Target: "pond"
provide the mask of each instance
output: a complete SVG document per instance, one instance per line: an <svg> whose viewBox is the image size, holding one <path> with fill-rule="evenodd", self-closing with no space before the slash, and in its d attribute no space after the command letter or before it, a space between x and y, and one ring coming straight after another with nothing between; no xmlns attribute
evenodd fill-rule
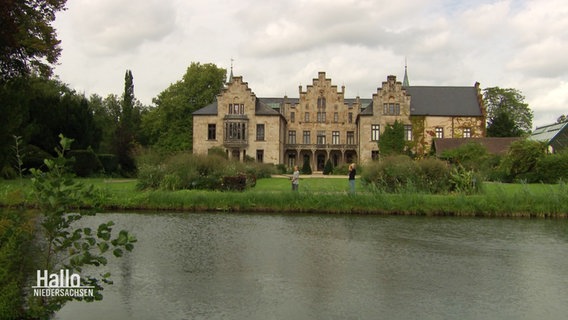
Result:
<svg viewBox="0 0 568 320"><path fill-rule="evenodd" d="M108 266L113 275L114 284L104 289L104 300L96 303L71 302L56 315L56 319L347 319L564 319L568 313L568 220L496 219L343 215L249 214L214 213L184 214L165 213L145 214L121 213L117 214L100 214L87 221L95 225L111 219L117 224L116 230L127 228L139 238L134 251L120 259L112 259Z"/></svg>

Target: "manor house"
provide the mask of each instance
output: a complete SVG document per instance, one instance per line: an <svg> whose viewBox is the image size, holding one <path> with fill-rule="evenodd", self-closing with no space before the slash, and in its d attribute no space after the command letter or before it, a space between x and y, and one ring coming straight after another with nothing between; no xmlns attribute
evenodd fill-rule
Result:
<svg viewBox="0 0 568 320"><path fill-rule="evenodd" d="M335 166L346 163L370 161L379 157L380 153L378 142L384 129L397 120L403 123L405 140L411 151L419 155L429 152L435 138L469 138L485 136L486 114L478 82L469 87L435 86L409 86L406 70L403 83L390 75L370 98L346 98L344 85L340 89L321 71L305 89L300 85L298 98L281 97L275 98L262 98L255 95L241 76L232 77L232 73L225 88L219 93L215 102L193 113L193 153L205 154L213 147L222 148L230 158L270 163L301 166L307 159L314 171L321 171L329 158Z"/></svg>

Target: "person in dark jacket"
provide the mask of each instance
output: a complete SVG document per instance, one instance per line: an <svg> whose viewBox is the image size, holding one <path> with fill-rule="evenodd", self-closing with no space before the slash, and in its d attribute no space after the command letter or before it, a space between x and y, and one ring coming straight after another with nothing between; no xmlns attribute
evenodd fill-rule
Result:
<svg viewBox="0 0 568 320"><path fill-rule="evenodd" d="M355 163L353 163L349 165L349 179L350 193L354 194L355 192L355 181L356 171L356 167Z"/></svg>

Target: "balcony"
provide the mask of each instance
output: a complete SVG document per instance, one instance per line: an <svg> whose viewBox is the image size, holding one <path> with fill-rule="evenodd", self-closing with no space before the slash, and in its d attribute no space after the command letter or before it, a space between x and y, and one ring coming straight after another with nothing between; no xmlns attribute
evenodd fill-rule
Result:
<svg viewBox="0 0 568 320"><path fill-rule="evenodd" d="M325 150L356 150L357 148L357 144L292 144L288 143L284 145L285 150L286 149L304 149Z"/></svg>
<svg viewBox="0 0 568 320"><path fill-rule="evenodd" d="M238 139L225 139L223 142L223 146L226 148L247 148L248 146L248 140Z"/></svg>

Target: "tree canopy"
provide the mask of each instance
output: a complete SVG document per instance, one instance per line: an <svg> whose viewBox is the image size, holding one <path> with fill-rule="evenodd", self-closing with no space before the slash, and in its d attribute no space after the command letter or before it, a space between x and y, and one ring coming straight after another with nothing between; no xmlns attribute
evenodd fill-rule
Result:
<svg viewBox="0 0 568 320"><path fill-rule="evenodd" d="M520 136L531 132L532 127L533 113L528 104L524 102L524 97L519 90L508 88L491 87L484 89L483 99L487 110L488 126L487 130L488 136Z"/></svg>
<svg viewBox="0 0 568 320"><path fill-rule="evenodd" d="M404 138L404 126L402 122L396 121L391 125L386 125L385 129L380 138L378 142L379 150L382 156L386 156L400 154L404 152L406 144Z"/></svg>
<svg viewBox="0 0 568 320"><path fill-rule="evenodd" d="M9 79L35 72L45 76L51 75L52 65L56 63L61 53L60 42L57 38L56 32L51 24L54 20L57 12L65 9L66 0L1 0L0 9L0 81L5 81Z"/></svg>
<svg viewBox="0 0 568 320"><path fill-rule="evenodd" d="M171 85L159 94L154 100L156 107L149 111L142 119L142 127L147 143L163 150L171 151L192 150L192 113L197 110L213 102L225 84L226 70L210 63L206 64L192 63L181 80Z"/></svg>

